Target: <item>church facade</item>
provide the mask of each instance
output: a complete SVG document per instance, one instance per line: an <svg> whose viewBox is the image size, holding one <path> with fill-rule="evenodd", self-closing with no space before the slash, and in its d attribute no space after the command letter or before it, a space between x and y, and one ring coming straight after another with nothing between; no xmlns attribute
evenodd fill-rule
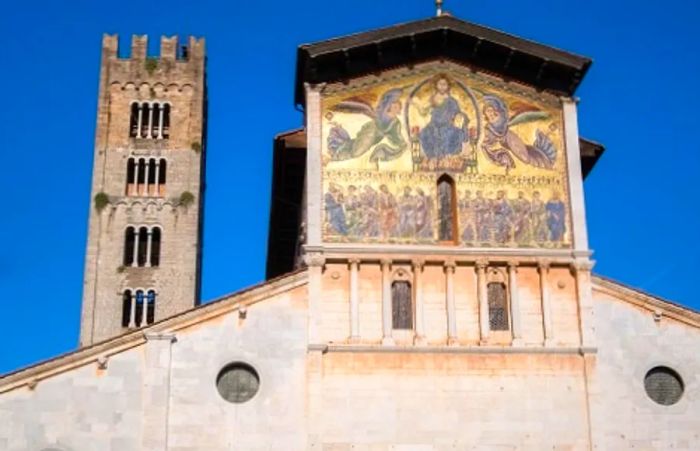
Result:
<svg viewBox="0 0 700 451"><path fill-rule="evenodd" d="M266 282L199 306L200 187L205 154L206 96L203 40L193 40L180 58L166 38L159 60L146 59L142 40L135 39L130 59L119 59L114 37L104 37L98 125L80 349L0 377L0 449L52 451L117 450L286 450L363 451L700 449L700 313L594 274L586 227L583 182L604 149L578 135L576 92L591 60L443 15L432 18L298 47L295 101L304 111L303 127L276 136ZM161 190L161 161L166 159L168 194Z"/></svg>

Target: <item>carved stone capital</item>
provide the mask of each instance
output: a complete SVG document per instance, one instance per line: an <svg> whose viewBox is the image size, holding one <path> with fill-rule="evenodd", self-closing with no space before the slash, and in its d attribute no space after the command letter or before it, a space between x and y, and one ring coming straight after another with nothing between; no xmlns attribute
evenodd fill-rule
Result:
<svg viewBox="0 0 700 451"><path fill-rule="evenodd" d="M309 267L324 267L326 259L322 254L316 253L312 253L304 255L303 259L305 264Z"/></svg>
<svg viewBox="0 0 700 451"><path fill-rule="evenodd" d="M519 266L519 262L514 260L511 260L506 263L509 270L517 270L518 266Z"/></svg>
<svg viewBox="0 0 700 451"><path fill-rule="evenodd" d="M358 258L352 258L348 260L348 263L351 268L354 266L358 268L361 263L361 260Z"/></svg>
<svg viewBox="0 0 700 451"><path fill-rule="evenodd" d="M382 268L390 269L392 265L392 260L390 259L386 259L386 258L380 260L380 264Z"/></svg>
<svg viewBox="0 0 700 451"><path fill-rule="evenodd" d="M416 272L422 272L423 269L425 265L425 260L423 259L417 258L412 260L412 265L415 273Z"/></svg>
<svg viewBox="0 0 700 451"><path fill-rule="evenodd" d="M475 265L478 270L485 270L488 266L489 262L488 259L485 259L484 258L476 260Z"/></svg>
<svg viewBox="0 0 700 451"><path fill-rule="evenodd" d="M590 260L576 260L570 264L571 271L575 274L581 272L590 272L594 266L594 262Z"/></svg>
<svg viewBox="0 0 700 451"><path fill-rule="evenodd" d="M456 267L456 263L454 259L448 259L443 262L445 272L454 273Z"/></svg>
<svg viewBox="0 0 700 451"><path fill-rule="evenodd" d="M540 272L544 272L548 271L551 265L551 260L547 259L538 259L537 261L537 265Z"/></svg>

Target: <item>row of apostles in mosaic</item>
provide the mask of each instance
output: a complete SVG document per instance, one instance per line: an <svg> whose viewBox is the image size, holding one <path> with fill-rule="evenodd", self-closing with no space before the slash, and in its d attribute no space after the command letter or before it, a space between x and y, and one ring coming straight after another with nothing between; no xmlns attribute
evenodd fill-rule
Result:
<svg viewBox="0 0 700 451"><path fill-rule="evenodd" d="M432 191L427 193L420 187L404 186L400 193L393 194L386 184L381 184L377 190L369 184L358 186L352 184L344 187L332 182L324 198L326 234L340 241L358 239L386 239L402 242L432 243L437 242L457 242L467 245L549 246L556 247L562 244L566 231L566 207L559 193L555 190L546 201L536 189L529 198L523 191L518 191L517 197L508 197L505 190L489 192L465 190L456 194L453 180L448 176L442 176L436 186L437 197Z"/></svg>

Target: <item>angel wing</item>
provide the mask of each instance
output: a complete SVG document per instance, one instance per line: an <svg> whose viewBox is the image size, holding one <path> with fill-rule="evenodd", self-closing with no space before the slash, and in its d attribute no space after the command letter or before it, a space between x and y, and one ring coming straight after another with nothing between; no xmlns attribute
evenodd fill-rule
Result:
<svg viewBox="0 0 700 451"><path fill-rule="evenodd" d="M549 119L550 115L546 112L542 111L526 111L515 115L510 118L509 122L509 126L513 126L525 123L533 122L542 120Z"/></svg>
<svg viewBox="0 0 700 451"><path fill-rule="evenodd" d="M351 98L340 102L331 108L333 111L358 114L363 114L373 119L377 116L373 107L362 99L356 98Z"/></svg>

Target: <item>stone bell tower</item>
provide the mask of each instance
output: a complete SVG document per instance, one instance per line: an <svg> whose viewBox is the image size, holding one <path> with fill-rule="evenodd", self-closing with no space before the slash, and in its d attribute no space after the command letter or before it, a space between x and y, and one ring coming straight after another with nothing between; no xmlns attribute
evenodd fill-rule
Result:
<svg viewBox="0 0 700 451"><path fill-rule="evenodd" d="M179 46L177 37L161 37L159 57L147 55L147 36L132 36L130 57L120 57L117 35L105 35L103 39L92 186L81 320L80 345L86 346L188 309L199 304L201 255L202 203L206 141L206 64L204 39L190 37L185 45Z"/></svg>

